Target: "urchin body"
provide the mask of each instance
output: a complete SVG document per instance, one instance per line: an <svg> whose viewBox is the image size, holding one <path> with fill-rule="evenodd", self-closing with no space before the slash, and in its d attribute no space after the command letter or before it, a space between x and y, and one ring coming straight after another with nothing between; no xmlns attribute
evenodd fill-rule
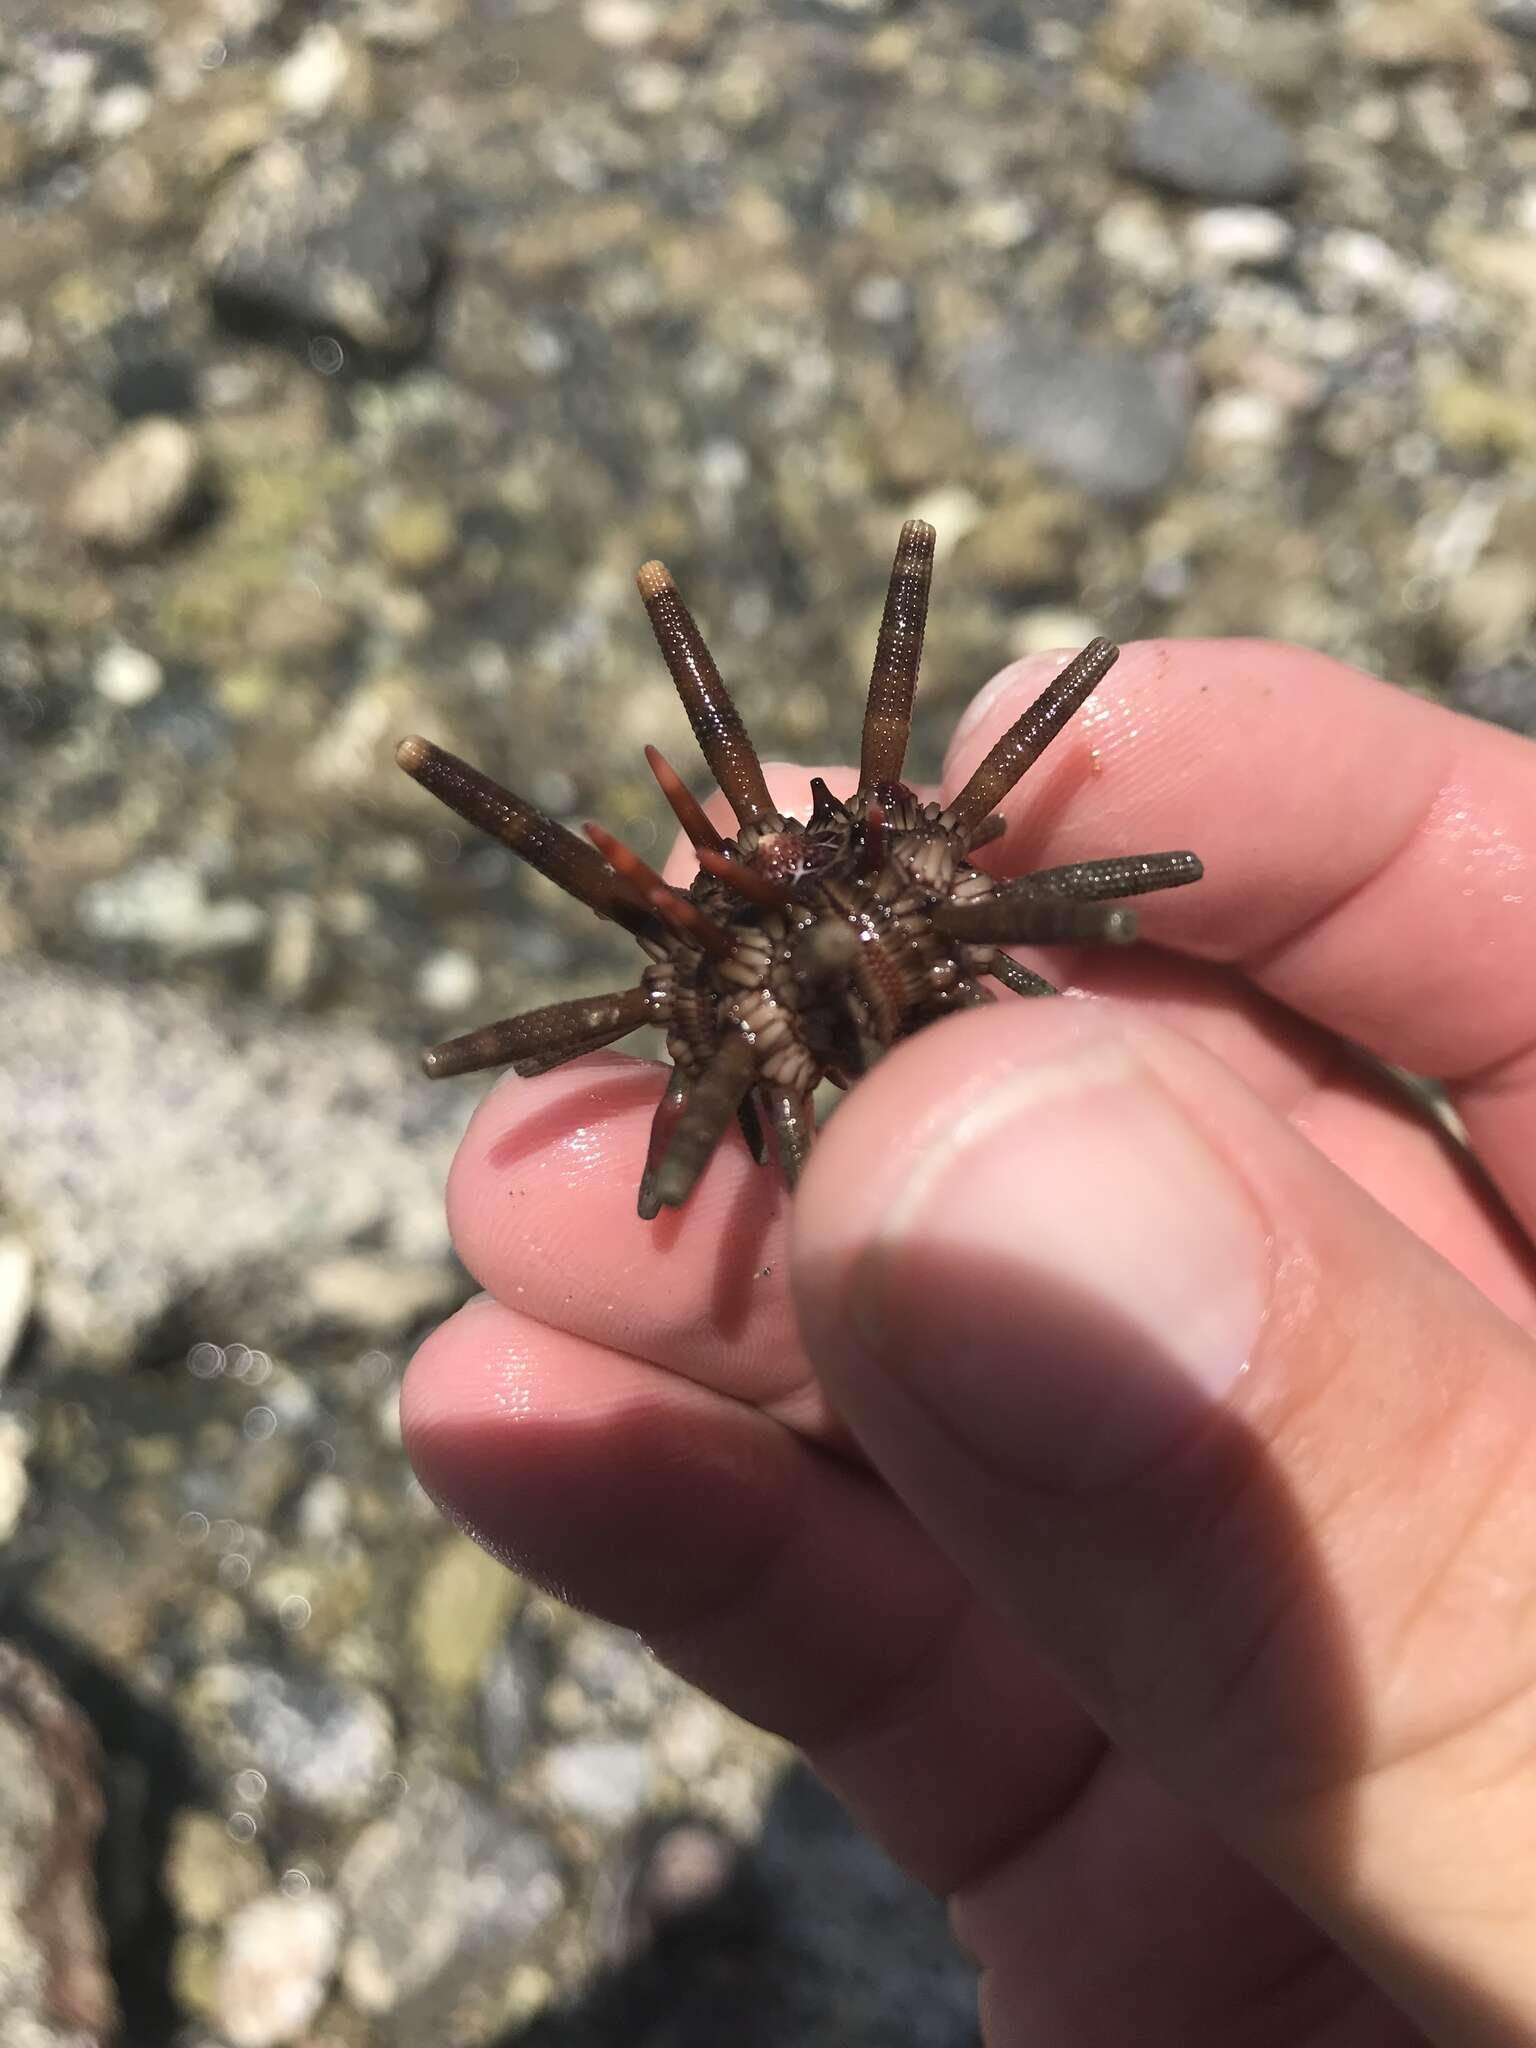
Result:
<svg viewBox="0 0 1536 2048"><path fill-rule="evenodd" d="M901 530L868 694L858 788L844 801L814 780L812 814L802 821L776 811L755 752L693 620L659 562L639 571L639 591L707 762L738 820L734 838L721 833L654 747L646 755L700 862L689 889L672 889L630 849L590 824L588 845L534 807L422 739L402 742L399 763L468 822L492 834L596 912L628 928L649 958L637 988L545 1007L468 1033L423 1055L434 1077L509 1064L526 1077L612 1043L645 1023L663 1027L674 1070L657 1110L638 1200L643 1218L684 1202L733 1119L761 1163L769 1157L765 1124L787 1182L794 1186L814 1136L813 1092L824 1078L846 1087L902 1038L951 1012L993 1000L989 977L1025 997L1055 993L1048 982L1010 958L1007 945L1129 941L1135 918L1114 900L1199 880L1202 865L1191 852L1168 852L1075 863L1001 883L973 865L969 856L1005 830L996 807L1107 673L1118 652L1107 640L1092 641L1007 731L950 804L924 803L901 779L922 646L935 538L932 527L914 520Z"/></svg>

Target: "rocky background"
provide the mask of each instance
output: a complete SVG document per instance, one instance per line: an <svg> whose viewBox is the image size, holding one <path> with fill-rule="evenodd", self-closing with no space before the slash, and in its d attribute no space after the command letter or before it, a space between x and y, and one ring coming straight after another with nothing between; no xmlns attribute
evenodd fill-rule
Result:
<svg viewBox="0 0 1536 2048"><path fill-rule="evenodd" d="M959 705L1009 655L1108 632L1284 635L1536 732L1536 11L1528 0L1368 0L1270 8L1206 0L1059 0L1053 5L708 0L7 0L0 28L0 810L0 2048L312 2044L972 2044L971 1986L934 1909L865 1848L776 1748L660 1672L633 1640L572 1616L444 1531L400 1455L395 1390L415 1335L467 1290L446 1249L438 1191L474 1087L426 1088L410 1048L507 1010L603 984L623 945L492 847L467 843L391 764L391 741L419 727L574 819L595 813L642 848L662 843L643 741L692 757L630 581L636 562L663 553L693 597L765 751L831 759L849 751L896 525L919 512L942 531L915 765L931 772Z"/></svg>

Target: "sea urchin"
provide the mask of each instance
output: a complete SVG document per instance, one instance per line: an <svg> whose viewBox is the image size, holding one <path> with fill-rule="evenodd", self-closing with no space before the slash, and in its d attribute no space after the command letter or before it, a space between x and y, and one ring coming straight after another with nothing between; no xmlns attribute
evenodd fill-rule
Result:
<svg viewBox="0 0 1536 2048"><path fill-rule="evenodd" d="M586 844L542 811L418 736L400 743L399 765L465 820L503 843L590 909L630 930L650 960L637 988L550 1005L452 1039L422 1055L427 1074L440 1078L508 1064L527 1077L612 1043L643 1024L663 1027L674 1070L656 1110L637 1206L643 1219L684 1203L733 1118L759 1163L766 1163L768 1128L786 1181L793 1188L814 1138L813 1091L824 1078L845 1088L899 1039L952 1012L994 1000L982 980L990 976L1022 997L1055 993L1051 984L1003 951L1009 944L1124 943L1135 936L1135 915L1113 901L1199 880L1203 867L1191 851L1165 852L1072 863L1001 883L971 865L968 856L1006 829L996 807L1107 674L1119 650L1104 638L1091 641L1013 723L948 805L924 801L901 781L925 627L936 533L916 519L900 531L867 697L858 788L842 801L817 777L809 819L785 818L775 807L755 751L695 623L662 563L648 562L637 575L649 619L709 768L739 821L734 838L719 832L658 749L646 757L700 863L692 885L677 890L612 835L589 823Z"/></svg>

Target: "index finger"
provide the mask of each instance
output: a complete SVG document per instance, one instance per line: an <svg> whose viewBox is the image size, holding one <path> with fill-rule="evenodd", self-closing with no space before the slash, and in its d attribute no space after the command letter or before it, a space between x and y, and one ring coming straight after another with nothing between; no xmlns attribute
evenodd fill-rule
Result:
<svg viewBox="0 0 1536 2048"><path fill-rule="evenodd" d="M1231 963L1288 1006L1397 1064L1447 1081L1479 1154L1529 1229L1536 1219L1536 745L1407 694L1323 656L1262 641L1134 642L1081 714L1005 803L1012 829L988 861L1010 874L1069 859L1190 846L1206 863L1200 887L1147 900L1142 920L1151 937L1188 954ZM951 793L1062 663L1051 656L1015 665L985 690L955 737L944 781Z"/></svg>

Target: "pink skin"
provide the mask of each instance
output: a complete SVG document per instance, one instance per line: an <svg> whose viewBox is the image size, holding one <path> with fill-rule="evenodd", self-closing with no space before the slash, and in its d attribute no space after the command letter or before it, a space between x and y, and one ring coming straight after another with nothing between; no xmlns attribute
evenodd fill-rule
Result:
<svg viewBox="0 0 1536 2048"><path fill-rule="evenodd" d="M1518 1913L1536 1892L1536 1793L1510 1791L1505 1747L1447 1758L1451 1731L1504 1729L1511 1701L1536 1703L1536 1629L1511 1591L1536 1580L1536 1259L1536 749L1295 649L1227 642L1135 645L1005 807L1018 824L982 858L1000 874L1111 852L1194 846L1208 879L1137 905L1153 949L1039 961L1104 1001L1000 1002L921 1034L860 1085L822 1139L794 1209L732 1137L681 1214L642 1224L633 1203L660 1074L617 1054L493 1089L472 1120L448 1192L456 1244L485 1292L425 1343L404 1391L406 1441L425 1485L479 1540L577 1602L637 1630L689 1678L797 1743L897 1858L952 1899L958 1931L984 1962L988 2041L1095 2048L1225 2041L1365 2048L1430 2039L1467 2047L1536 2035L1536 1941ZM1281 1675L1221 1690L1265 1601L1227 1556L1188 1547L1239 1455L1221 1442L1098 1495L1088 1520L935 1417L928 1363L865 1355L858 1330L866 1260L915 1161L976 1090L1108 1042L1131 1047L1147 1085L1207 1139L1251 1195L1273 1263L1269 1312L1248 1373L1219 1411L1253 1441L1288 1532L1276 1578L1307 1561L1311 1623L1283 1672L1319 1670L1308 1726L1328 1797L1298 1794L1274 1734ZM1443 1075L1502 1202L1345 1049L1344 1036L1401 1065ZM943 782L951 792L1056 665L1034 660L998 677L961 724ZM1497 1561L1444 1611L1446 1556L1464 1561L1472 1527ZM1025 1336L983 1375L1002 1401L1031 1365ZM781 807L804 803L805 774L769 774ZM1466 1776L1502 1786L1491 1808L1466 1806ZM1426 1634L1434 1647L1404 1678L1400 1642ZM945 1300L943 1231L929 1248L933 1298ZM1445 1875L1470 1828L1479 1874Z"/></svg>

